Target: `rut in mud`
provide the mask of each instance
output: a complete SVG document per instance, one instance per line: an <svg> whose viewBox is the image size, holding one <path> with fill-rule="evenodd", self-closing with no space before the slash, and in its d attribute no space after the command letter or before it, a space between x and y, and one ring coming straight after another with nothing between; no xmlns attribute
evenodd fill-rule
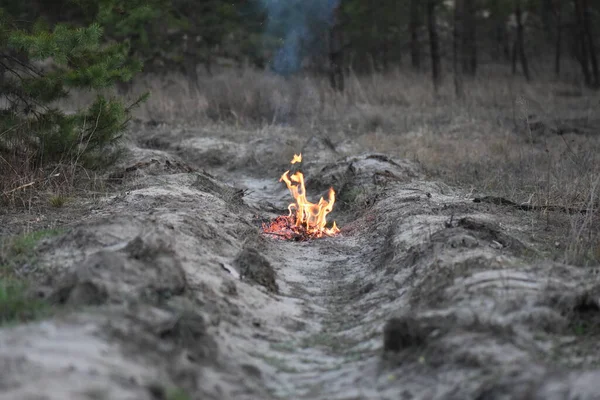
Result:
<svg viewBox="0 0 600 400"><path fill-rule="evenodd" d="M84 218L58 237L44 241L37 248L39 266L31 274L38 276L37 294L56 304L59 310L51 319L0 329L0 399L175 399L174 389L198 399L595 399L599 388L600 283L594 272L542 259L529 237L522 210L474 202L462 191L426 179L415 164L378 154L363 154L350 143L331 144L313 137L304 143L282 143L281 139L260 137L244 146L198 132L144 132L145 140L160 140L161 149L147 149L141 140L132 148L130 159L107 177L115 191L90 206ZM287 150L304 152L308 191L316 198L333 185L339 201L332 215L343 230L339 236L303 242L277 240L260 235L260 224L286 211L290 193L277 180L289 160Z"/></svg>

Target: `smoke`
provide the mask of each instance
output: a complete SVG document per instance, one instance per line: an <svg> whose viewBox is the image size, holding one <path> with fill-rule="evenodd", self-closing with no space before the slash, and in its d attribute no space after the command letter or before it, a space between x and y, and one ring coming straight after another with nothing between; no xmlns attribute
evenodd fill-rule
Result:
<svg viewBox="0 0 600 400"><path fill-rule="evenodd" d="M267 40L275 39L277 43L277 48L274 54L271 66L274 71L285 76L295 73L301 68L302 61L305 56L323 49L326 43L323 35L331 24L335 8L339 5L340 0L258 0L267 16L267 22L264 34Z"/></svg>

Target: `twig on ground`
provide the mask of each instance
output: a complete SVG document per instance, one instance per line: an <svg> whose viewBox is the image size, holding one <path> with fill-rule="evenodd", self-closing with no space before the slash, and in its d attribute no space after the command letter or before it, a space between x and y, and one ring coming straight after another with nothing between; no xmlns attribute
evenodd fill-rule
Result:
<svg viewBox="0 0 600 400"><path fill-rule="evenodd" d="M3 192L2 195L5 196L15 192L26 188L42 182L47 181L51 178L57 177L60 176L60 173L55 173L45 178L33 181L23 185L19 186L8 191Z"/></svg>
<svg viewBox="0 0 600 400"><path fill-rule="evenodd" d="M473 199L473 203L486 203L499 205L508 206L521 210L528 211L559 211L564 212L570 214L577 214L575 213L586 214L591 210L584 208L577 208L555 205L542 205L520 204L514 202L507 199L501 197L489 196L485 196L483 197L478 197Z"/></svg>

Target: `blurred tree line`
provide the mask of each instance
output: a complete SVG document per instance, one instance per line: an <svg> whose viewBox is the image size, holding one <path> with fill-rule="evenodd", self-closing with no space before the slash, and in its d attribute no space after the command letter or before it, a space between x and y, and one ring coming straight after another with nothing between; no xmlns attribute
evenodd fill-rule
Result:
<svg viewBox="0 0 600 400"><path fill-rule="evenodd" d="M509 63L515 73L521 73L528 79L534 79L527 58L542 58L552 65L556 74L560 74L563 61L567 58L578 61L584 82L591 87L600 86L596 46L600 16L600 0L380 0L376 2L360 0L152 0L127 2L120 0L28 0L22 1L2 0L2 7L25 21L43 20L50 25L67 22L81 27L96 21L103 27L104 40L128 43L130 56L141 62L147 72L181 71L197 83L199 66L210 74L216 65L248 65L260 68L271 68L283 73L294 72L302 68L325 72L336 68L361 72L383 71L403 63L417 70L431 71L435 80L441 79L442 71L455 70L462 75L476 75L479 65L487 63Z"/></svg>
<svg viewBox="0 0 600 400"><path fill-rule="evenodd" d="M131 41L132 52L144 62L145 70L156 72L180 70L197 83L198 65L210 74L216 65L233 64L273 69L284 74L305 69L329 74L334 87L342 90L344 70L359 73L385 71L401 64L432 74L434 82L439 83L445 71L453 71L454 78L459 87L462 76L474 76L482 64L503 63L510 65L514 74L521 74L528 80L534 79L535 71L528 59L540 61L557 75L561 74L567 59L576 61L583 82L594 89L600 85L597 51L600 17L600 0L380 0L376 2L361 0L151 0L147 5L155 12L146 19L127 19L112 23L106 34L111 38Z"/></svg>
<svg viewBox="0 0 600 400"><path fill-rule="evenodd" d="M560 77L568 59L577 62L580 80L591 89L600 87L597 47L600 16L600 0L347 0L0 0L0 162L9 156L35 164L66 156L92 160L91 153L106 155L106 147L117 141L130 116L131 108L139 103L124 105L120 99L103 97L102 88L123 87L140 71L161 74L174 71L184 73L197 86L201 68L208 74L226 65L270 69L284 75L305 71L329 76L333 89L342 90L347 72L362 73L381 72L403 65L431 74L436 89L446 73L452 74L457 96L463 96L463 77L476 75L483 64L503 63L528 80L536 78L530 59L542 62ZM67 116L51 105L66 97L73 88L90 90L97 93L96 101L86 109Z"/></svg>

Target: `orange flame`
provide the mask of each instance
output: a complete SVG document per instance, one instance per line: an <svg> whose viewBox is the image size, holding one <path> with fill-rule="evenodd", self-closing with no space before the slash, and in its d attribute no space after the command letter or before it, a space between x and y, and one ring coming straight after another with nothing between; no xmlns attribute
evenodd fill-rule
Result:
<svg viewBox="0 0 600 400"><path fill-rule="evenodd" d="M291 162L291 164L293 164L297 163L302 162L302 155L300 154L298 155L294 154L294 156Z"/></svg>
<svg viewBox="0 0 600 400"><path fill-rule="evenodd" d="M340 231L334 221L332 228L327 228L326 216L332 211L335 201L335 191L330 187L328 194L328 201L321 197L318 203L312 203L307 200L303 172L297 171L290 176L289 170L283 174L279 180L284 182L295 200L296 201L288 206L289 214L287 217L279 217L268 226L263 223L263 230L267 233L273 233L286 238L291 238L306 235L310 237L334 236ZM302 154L297 155L295 154L290 164L298 163L302 161Z"/></svg>

